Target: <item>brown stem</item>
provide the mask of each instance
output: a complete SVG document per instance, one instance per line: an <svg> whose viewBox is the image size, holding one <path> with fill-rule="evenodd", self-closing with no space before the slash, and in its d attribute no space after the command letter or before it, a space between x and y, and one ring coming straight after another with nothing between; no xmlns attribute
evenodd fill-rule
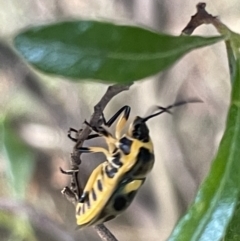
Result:
<svg viewBox="0 0 240 241"><path fill-rule="evenodd" d="M192 16L190 21L187 25L182 31L182 34L187 35L191 35L196 28L203 24L213 24L216 20L217 22L217 18L208 13L205 9L206 5L206 3L200 2L202 3L198 3L196 7L197 7L197 12L196 14Z"/></svg>
<svg viewBox="0 0 240 241"><path fill-rule="evenodd" d="M100 236L102 240L107 241L117 241L116 237L109 231L104 224L101 224L94 226L94 228L97 232L99 236Z"/></svg>

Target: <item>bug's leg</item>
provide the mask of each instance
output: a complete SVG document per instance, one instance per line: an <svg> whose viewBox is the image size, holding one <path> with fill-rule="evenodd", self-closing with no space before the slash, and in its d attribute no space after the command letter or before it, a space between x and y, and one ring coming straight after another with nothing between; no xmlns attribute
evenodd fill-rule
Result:
<svg viewBox="0 0 240 241"><path fill-rule="evenodd" d="M106 120L103 113L102 114L102 118L104 125L108 126L109 127L113 124L118 117L124 112L124 117L125 115L126 119L128 119L130 112L131 108L130 107L126 105L127 106L124 106L120 109L107 121Z"/></svg>
<svg viewBox="0 0 240 241"><path fill-rule="evenodd" d="M73 175L73 174L78 172L79 170L78 169L74 170L64 170L60 167L61 174L62 173L66 175Z"/></svg>
<svg viewBox="0 0 240 241"><path fill-rule="evenodd" d="M122 115L117 123L116 127L116 131L115 134L117 139L120 139L121 135L121 131L122 131L129 117L130 112L131 108L128 106L124 106L118 111L107 121L106 120L103 113L102 112L102 117L104 125L108 126L109 128L118 117L122 114Z"/></svg>
<svg viewBox="0 0 240 241"><path fill-rule="evenodd" d="M82 153L99 153L97 152L103 153L106 157L110 157L111 156L109 151L107 149L100 147L79 147L78 150Z"/></svg>
<svg viewBox="0 0 240 241"><path fill-rule="evenodd" d="M74 180L74 184L71 188L67 186L61 191L62 195L63 193L67 199L71 202L75 204L78 200L78 192L75 190L73 189L78 188L78 181L77 184ZM64 170L60 167L61 174L62 173L66 175L70 175L75 176L78 172L78 170Z"/></svg>
<svg viewBox="0 0 240 241"><path fill-rule="evenodd" d="M68 135L67 135L69 139L70 139L75 142L77 142L77 138L73 137L72 138L72 134L74 131L75 135L79 132L77 130L73 128L69 128L68 133Z"/></svg>
<svg viewBox="0 0 240 241"><path fill-rule="evenodd" d="M104 124L105 125L109 127L113 124L118 117L122 114L116 126L116 138L119 139L121 134L121 132L129 117L130 111L131 110L129 106L124 106L119 110L107 121L106 120L103 113L102 114L102 120ZM111 133L109 133L106 129L101 126L96 127L91 125L87 121L83 122L87 125L94 131L101 136L105 137L107 143L109 148L109 151L112 153L115 149L116 148L115 144L117 140L116 139L112 137Z"/></svg>
<svg viewBox="0 0 240 241"><path fill-rule="evenodd" d="M76 204L78 201L78 197L76 193L67 186L60 192L67 198L67 200L74 204Z"/></svg>
<svg viewBox="0 0 240 241"><path fill-rule="evenodd" d="M104 154L105 155L107 160L105 161L109 163L110 163L114 157L113 157L112 153L107 150L107 149L100 147L81 147L77 149L82 153L99 153L99 152Z"/></svg>
<svg viewBox="0 0 240 241"><path fill-rule="evenodd" d="M88 122L85 120L84 123L85 124L91 128L95 133L96 131L96 134L93 134L89 136L95 135L102 136L106 138L110 138L111 140L112 136L111 133L107 131L104 127L100 126L94 127L96 126L93 126ZM91 137L90 139L94 138L95 137Z"/></svg>
<svg viewBox="0 0 240 241"><path fill-rule="evenodd" d="M130 107L127 106L127 107L124 112L122 116L119 119L116 125L115 135L117 139L120 139L121 137L121 133L129 117L130 111Z"/></svg>
<svg viewBox="0 0 240 241"><path fill-rule="evenodd" d="M116 149L116 145L115 144L117 140L114 138L113 137L111 133L107 131L104 127L101 126L97 127L91 126L86 120L84 123L89 126L92 130L96 132L97 134L94 135L102 136L104 137L108 146L109 152L112 153Z"/></svg>
<svg viewBox="0 0 240 241"><path fill-rule="evenodd" d="M80 195L81 195L82 191L82 190L78 181L78 175L79 169L71 170L64 170L60 167L61 174L62 173L66 175L71 175L73 179L72 183L71 184L71 188L67 187L65 187L62 191L62 192L67 198L69 200L73 199L73 193L74 195L76 200L78 200Z"/></svg>
<svg viewBox="0 0 240 241"><path fill-rule="evenodd" d="M77 142L77 138L73 137L72 134L74 132L76 136L79 132L83 131L82 130L81 128L78 132L76 129L72 128L70 128L68 132L68 135L66 136L70 137L68 138L75 142ZM88 140L95 138L100 136L99 135L99 134L91 134L85 139Z"/></svg>

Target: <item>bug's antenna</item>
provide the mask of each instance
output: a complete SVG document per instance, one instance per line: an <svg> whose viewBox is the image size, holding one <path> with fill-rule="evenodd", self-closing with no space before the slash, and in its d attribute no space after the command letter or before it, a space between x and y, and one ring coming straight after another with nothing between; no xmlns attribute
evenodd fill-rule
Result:
<svg viewBox="0 0 240 241"><path fill-rule="evenodd" d="M161 111L158 112L154 114L152 114L142 119L144 120L141 121L145 122L152 118L161 114L165 112L169 113L170 114L171 114L170 109L174 108L175 107L176 107L190 103L200 103L204 102L202 100L193 98L194 99L184 100L180 101L166 107L157 106Z"/></svg>

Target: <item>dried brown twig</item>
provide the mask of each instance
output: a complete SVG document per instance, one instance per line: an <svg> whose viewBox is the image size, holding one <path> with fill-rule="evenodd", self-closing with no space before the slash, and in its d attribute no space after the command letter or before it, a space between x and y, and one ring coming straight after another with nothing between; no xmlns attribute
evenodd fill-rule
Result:
<svg viewBox="0 0 240 241"><path fill-rule="evenodd" d="M81 188L80 192L82 191L82 187L80 183L77 186L76 183L78 183L78 174L79 166L81 163L80 155L82 154L78 151L78 148L82 146L83 142L86 140L89 135L91 131L89 127L89 126L86 125L84 129L79 130L77 136L77 141L73 149L71 156L70 167L72 171L73 169L72 175L70 187L69 187L71 191L75 192L73 193L79 193L77 189ZM118 85L116 84L112 86L109 86L106 92L101 99L94 107L94 112L91 117L90 120L90 125L95 126L100 125L100 118L102 113L106 106L112 98L118 94L123 91L128 90L131 85ZM100 224L95 226L94 227L101 239L105 241L117 241L117 240L113 234L106 228L104 224ZM76 202L75 197L69 191L69 189L64 189L63 192L70 201L74 203Z"/></svg>
<svg viewBox="0 0 240 241"><path fill-rule="evenodd" d="M209 24L213 23L216 19L216 17L215 17L210 14L205 10L206 4L207 3L198 3L196 7L197 7L197 12L196 14L192 16L190 21L187 25L182 31L182 34L191 35L196 28L203 24Z"/></svg>
<svg viewBox="0 0 240 241"><path fill-rule="evenodd" d="M225 36L225 43L227 51L228 59L229 71L230 69L231 76L234 76L235 69L235 65L234 54L231 46L231 42L226 36L233 34L226 25L221 22L216 16L213 16L206 11L206 3L201 2L197 4L197 13L191 17L191 19L187 25L182 31L183 36L184 35L191 35L196 28L203 24L212 24L221 35Z"/></svg>
<svg viewBox="0 0 240 241"><path fill-rule="evenodd" d="M220 34L226 34L228 30L227 28L217 17L210 14L206 11L206 3L202 2L201 2L196 5L197 11L197 13L191 17L191 19L187 25L182 31L182 34L187 35L191 35L196 28L203 24L212 24L217 30Z"/></svg>

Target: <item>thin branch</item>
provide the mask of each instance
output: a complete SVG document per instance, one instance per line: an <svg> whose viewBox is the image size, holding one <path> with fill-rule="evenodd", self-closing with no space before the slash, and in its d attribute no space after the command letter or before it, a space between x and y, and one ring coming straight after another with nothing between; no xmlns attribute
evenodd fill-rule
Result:
<svg viewBox="0 0 240 241"><path fill-rule="evenodd" d="M196 7L197 8L197 12L196 14L192 16L190 21L187 25L182 31L182 34L189 35L191 35L196 28L203 24L209 24L213 23L216 19L216 17L215 17L210 14L205 10L206 4L201 2L202 3L198 3Z"/></svg>
<svg viewBox="0 0 240 241"><path fill-rule="evenodd" d="M116 237L109 231L104 224L101 224L94 226L94 228L97 232L99 236L100 236L102 240L107 241L117 241Z"/></svg>

